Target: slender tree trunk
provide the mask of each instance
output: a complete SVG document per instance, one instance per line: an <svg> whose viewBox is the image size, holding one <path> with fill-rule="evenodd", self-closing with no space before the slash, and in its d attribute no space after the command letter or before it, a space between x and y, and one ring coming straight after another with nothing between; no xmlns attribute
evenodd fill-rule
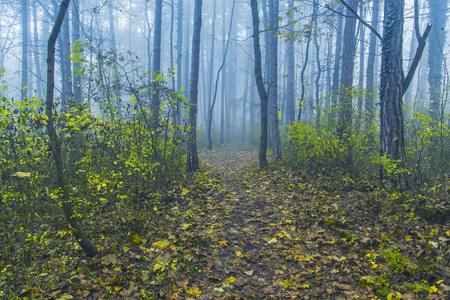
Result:
<svg viewBox="0 0 450 300"><path fill-rule="evenodd" d="M300 102L299 104L297 121L301 121L304 104L305 96L305 89L306 91L305 84L306 86L305 79L305 73L308 65L309 55L311 40L311 32L313 28L312 27L313 22L311 21L307 30L307 38L306 47L305 58L301 72L300 80L301 88Z"/></svg>
<svg viewBox="0 0 450 300"><path fill-rule="evenodd" d="M361 122L361 118L363 114L363 103L364 85L365 63L365 26L359 21L360 42L359 61L359 90L358 95L357 106L356 123L357 129L359 132ZM363 6L360 6L360 15L364 20L365 15L364 13L365 11Z"/></svg>
<svg viewBox="0 0 450 300"><path fill-rule="evenodd" d="M185 90L184 94L186 98L188 98L190 89L189 79L190 69L190 55L189 46L186 46L185 49L185 56L184 54L185 59L184 76L185 82L184 86ZM189 0L187 2L185 24L185 41L186 45L189 45L190 39L190 17L191 7L190 5L191 1Z"/></svg>
<svg viewBox="0 0 450 300"><path fill-rule="evenodd" d="M267 54L269 66L268 81L270 86L268 90L268 115L272 149L276 160L282 160L281 139L279 130L278 107L278 38L277 34L279 23L279 0L269 0L269 28L270 32L268 44Z"/></svg>
<svg viewBox="0 0 450 300"><path fill-rule="evenodd" d="M153 74L152 93L152 102L151 106L152 110L152 118L153 128L156 128L159 116L160 102L160 83L158 78L160 74L161 70L161 50L162 28L162 4L163 0L155 0L155 32L154 36L153 59L153 63L152 70Z"/></svg>
<svg viewBox="0 0 450 300"><path fill-rule="evenodd" d="M177 7L177 47L176 45L177 52L177 63L176 61L177 69L177 88L180 92L182 88L182 61L183 57L182 53L183 47L183 0L178 0ZM177 104L176 115L176 124L181 126L181 104L178 100Z"/></svg>
<svg viewBox="0 0 450 300"><path fill-rule="evenodd" d="M443 111L441 107L441 100L443 92L442 89L442 77L444 57L444 50L446 39L446 33L445 28L447 23L448 5L448 0L429 0L430 17L430 21L433 27L429 39L429 53L428 58L429 72L428 77L430 92L430 104L429 108L434 120L438 120Z"/></svg>
<svg viewBox="0 0 450 300"><path fill-rule="evenodd" d="M384 27L382 43L382 61L381 76L380 99L380 128L381 156L388 158L393 162L398 163L400 168L404 167L405 158L404 135L402 91L403 85L402 49L403 37L404 0L385 0L384 13L384 19L383 23ZM408 185L405 173L401 172L396 175L392 174L388 179L393 187L406 188ZM388 173L384 167L381 172L382 180Z"/></svg>
<svg viewBox="0 0 450 300"><path fill-rule="evenodd" d="M352 111L353 89L353 80L354 62L356 46L355 32L356 26L356 18L348 17L345 24L344 33L342 67L342 74L340 90L340 100L339 98L341 112L339 120L338 133L341 140L349 137L350 129L352 121ZM349 0L349 5L355 12L357 9L358 0ZM351 16L352 15L351 11L347 8L347 15Z"/></svg>
<svg viewBox="0 0 450 300"><path fill-rule="evenodd" d="M28 0L21 0L21 5L22 29L21 27L22 33L22 59L21 66L22 70L21 83L21 98L22 100L28 97L27 87L28 83L28 24L29 17L28 12Z"/></svg>
<svg viewBox="0 0 450 300"><path fill-rule="evenodd" d="M212 125L213 111L217 97L218 87L220 75L225 65L228 51L233 21L234 16L235 0L233 0L232 13L231 11L230 22L227 40L223 42L223 46L224 50L222 63L217 72L216 79L214 87L214 92L211 104L209 107L207 122L207 149L210 150L212 149L212 142L211 133ZM221 144L223 144L223 131L222 129L221 138ZM213 40L212 50L214 49L213 45L215 44ZM223 20L224 24L223 28L225 29L225 22ZM212 67L214 62L210 61ZM210 70L212 79L212 68ZM224 113L224 108L220 111ZM211 53L213 58L214 52ZM222 97L222 101L224 101L224 97ZM214 5L214 12L216 7ZM215 24L214 20L212 24ZM212 84L210 81L211 86L212 88ZM215 28L215 25L212 27ZM223 31L225 34L225 30ZM213 38L214 41L214 35ZM225 17L225 12L224 15Z"/></svg>
<svg viewBox="0 0 450 300"><path fill-rule="evenodd" d="M37 94L39 99L43 99L44 95L44 81L42 77L41 64L41 60L39 52L39 35L38 31L37 8L37 0L32 0L33 18L34 43L34 57L36 70L37 86Z"/></svg>
<svg viewBox="0 0 450 300"><path fill-rule="evenodd" d="M261 101L261 131L259 153L259 160L260 168L263 169L267 167L267 155L266 157L268 138L268 131L267 133L268 125L267 115L268 97L265 88L262 73L262 63L260 42L259 35L259 16L257 0L251 0L251 7L252 15L254 47L255 65L255 73L256 83L258 91Z"/></svg>
<svg viewBox="0 0 450 300"><path fill-rule="evenodd" d="M201 19L202 9L202 0L195 0L194 17L194 29L192 47L191 83L189 98L190 105L189 114L188 142L187 147L187 172L194 172L198 170L199 166L198 155L197 150L196 127L197 105L198 89L199 67L200 45L201 34L202 18Z"/></svg>
<svg viewBox="0 0 450 300"><path fill-rule="evenodd" d="M366 132L368 133L369 137L369 143L372 144L374 140L374 135L372 130L374 119L374 112L375 108L374 106L377 93L375 86L375 64L377 56L377 43L378 41L376 35L371 31L370 38L369 49L367 71L367 80L366 85L367 93L365 101L365 114L366 118L365 123ZM371 23L371 27L378 31L380 0L373 0L372 18Z"/></svg>
<svg viewBox="0 0 450 300"><path fill-rule="evenodd" d="M286 111L287 123L288 124L295 122L296 99L295 98L295 80L296 82L295 73L295 40L291 40L290 42L286 44L287 50L287 74L289 75L287 79ZM294 12L292 11L294 7L294 0L289 0L288 5L290 12L288 18L288 28L289 32L294 32Z"/></svg>
<svg viewBox="0 0 450 300"><path fill-rule="evenodd" d="M344 21L343 17L344 7L342 4L338 4L337 10L338 14L336 38L336 44L334 65L333 72L332 88L331 107L329 123L331 126L336 121L337 101L340 88L339 84L341 72L340 68L341 66L342 45L343 25ZM379 1L375 0L373 1Z"/></svg>
<svg viewBox="0 0 450 300"><path fill-rule="evenodd" d="M316 115L317 125L321 124L320 123L321 113L322 107L321 109L320 98L320 82L321 74L320 55L320 51L318 39L319 39L318 34L318 22L317 24L318 5L317 0L314 0L314 10L313 14L314 22L314 42L316 53L316 64L317 74L315 80L315 97L316 101L315 105L316 107L317 117Z"/></svg>
<svg viewBox="0 0 450 300"><path fill-rule="evenodd" d="M61 140L59 140L53 123L53 116L52 111L53 107L54 87L54 83L55 43L62 25L65 13L66 13L70 0L63 0L60 7L57 17L48 41L47 66L47 93L45 106L45 110L47 118L47 129L52 149L52 153L55 163L58 182L63 194L62 197L62 205L66 220L74 230L72 231L76 241L88 256L94 256L97 254L97 250L94 245L90 240L83 232L73 211L72 203L69 198L69 194L65 182L61 151Z"/></svg>
<svg viewBox="0 0 450 300"><path fill-rule="evenodd" d="M80 39L80 13L79 15L80 7L80 0L73 0L72 5L72 42L74 43ZM73 65L73 73L72 77L73 81L73 97L75 103L82 103L81 75L76 71L81 68L81 64L76 61Z"/></svg>

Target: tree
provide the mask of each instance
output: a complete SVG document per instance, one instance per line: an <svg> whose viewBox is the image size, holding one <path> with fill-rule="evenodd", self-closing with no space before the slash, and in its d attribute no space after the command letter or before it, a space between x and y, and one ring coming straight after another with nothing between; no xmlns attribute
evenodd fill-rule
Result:
<svg viewBox="0 0 450 300"><path fill-rule="evenodd" d="M282 158L281 145L281 141L279 129L278 108L278 38L277 34L279 25L279 0L269 0L269 28L270 32L269 36L266 60L268 61L268 69L267 80L269 84L268 91L268 111L271 142L272 149L276 160L280 160Z"/></svg>
<svg viewBox="0 0 450 300"><path fill-rule="evenodd" d="M342 4L338 4L337 13L338 11L338 18L337 22L338 24L336 36L336 46L334 58L333 76L332 83L331 107L330 116L330 123L334 123L336 114L335 112L337 108L337 99L339 88L339 80L341 71L340 69L341 65L342 43L343 16L344 7Z"/></svg>
<svg viewBox="0 0 450 300"><path fill-rule="evenodd" d="M257 0L251 0L251 10L252 14L253 34L254 45L255 67L255 76L258 93L260 97L261 105L261 132L260 139L259 156L259 160L260 168L263 169L267 167L267 157L266 157L268 138L268 134L267 130L268 126L267 114L268 98L265 88L262 73L262 62L260 41L259 34L259 17Z"/></svg>
<svg viewBox="0 0 450 300"><path fill-rule="evenodd" d="M73 0L72 5L72 43L76 43L80 38L80 13L79 15L80 7L80 0ZM81 77L79 71L81 67L81 62L73 62L73 71L72 75L73 85L73 94L74 102L79 103L81 102L82 98L81 81Z"/></svg>
<svg viewBox="0 0 450 300"><path fill-rule="evenodd" d="M287 86L286 105L287 123L290 124L295 122L295 40L292 38L286 46L287 48L287 69L288 77ZM292 32L294 31L294 18L293 20L294 12L293 14L294 6L294 0L289 0L288 5L289 9L288 16L288 30Z"/></svg>
<svg viewBox="0 0 450 300"><path fill-rule="evenodd" d="M28 82L28 18L28 0L22 0L21 5L22 29L21 27L22 33L22 60L21 64L22 68L21 85L22 90L21 93L21 99L27 98L27 89L26 89Z"/></svg>
<svg viewBox="0 0 450 300"><path fill-rule="evenodd" d="M429 38L429 48L428 63L429 71L428 78L429 84L430 104L429 108L435 121L441 115L441 100L440 100L442 93L442 76L444 56L443 54L446 37L446 33L445 29L447 21L448 0L429 0L430 21L434 29L433 29Z"/></svg>
<svg viewBox="0 0 450 300"><path fill-rule="evenodd" d="M64 173L64 169L62 164L61 143L54 127L52 108L53 110L54 87L54 75L55 53L55 46L58 35L62 25L65 14L69 5L70 0L63 0L61 4L53 27L48 41L47 56L47 92L45 106L45 111L47 118L47 129L52 150L52 154L55 162L57 179L63 194L62 205L66 220L74 230L72 231L76 240L80 246L88 256L94 256L97 254L97 250L88 237L84 234L75 214L74 213L68 190L65 182Z"/></svg>
<svg viewBox="0 0 450 300"><path fill-rule="evenodd" d="M405 157L403 111L403 78L402 55L404 12L404 0L385 0L383 24L384 28L382 42L382 59L381 76L380 99L380 127L381 155L394 163L399 163L401 168L404 165ZM395 187L405 188L408 185L405 173L401 172L398 175L389 177L390 183ZM384 167L381 171L382 179L388 174Z"/></svg>
<svg viewBox="0 0 450 300"><path fill-rule="evenodd" d="M339 100L340 108L340 113L338 129L338 134L341 139L348 135L352 120L353 77L354 63L356 44L355 34L356 26L356 18L348 17L346 20L344 30L343 52L342 59L342 72L340 88L340 96ZM358 0L350 0L349 4L349 8L347 8L347 14L351 15L350 9L356 10L357 8Z"/></svg>
<svg viewBox="0 0 450 300"><path fill-rule="evenodd" d="M159 115L160 104L159 83L159 78L161 66L161 50L162 28L162 4L163 0L156 0L155 5L155 26L153 54L153 67L152 97L152 101L151 105L152 111L152 117L153 127L156 128Z"/></svg>
<svg viewBox="0 0 450 300"><path fill-rule="evenodd" d="M374 109L376 90L374 87L375 81L375 65L377 45L377 37L374 31L370 33L369 51L367 69L367 81L366 83L367 93L365 101L365 107L366 115L365 126L367 130L368 128L369 140L372 141L373 139L373 134L371 128L373 124L374 118ZM372 27L376 32L378 28L380 0L373 0L373 8L371 24Z"/></svg>
<svg viewBox="0 0 450 300"><path fill-rule="evenodd" d="M199 166L197 148L196 131L197 133L197 122L198 84L199 76L200 54L201 27L202 25L202 0L195 0L194 15L194 26L192 46L191 76L189 98L189 122L188 131L187 154L187 172L194 172L198 170Z"/></svg>

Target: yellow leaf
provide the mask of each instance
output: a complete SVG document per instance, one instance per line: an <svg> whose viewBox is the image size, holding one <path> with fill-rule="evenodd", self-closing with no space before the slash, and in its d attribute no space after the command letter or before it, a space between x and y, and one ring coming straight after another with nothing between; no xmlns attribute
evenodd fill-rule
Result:
<svg viewBox="0 0 450 300"><path fill-rule="evenodd" d="M242 253L240 251L236 251L236 255L237 257L241 257Z"/></svg>
<svg viewBox="0 0 450 300"><path fill-rule="evenodd" d="M188 295L198 297L200 296L202 292L197 289L194 289L190 288L190 289L186 291Z"/></svg>
<svg viewBox="0 0 450 300"><path fill-rule="evenodd" d="M183 229L184 230L188 229L191 225L190 223L184 223L181 225Z"/></svg>
<svg viewBox="0 0 450 300"><path fill-rule="evenodd" d="M278 242L277 241L277 240L275 237L271 239L266 243L270 244Z"/></svg>
<svg viewBox="0 0 450 300"><path fill-rule="evenodd" d="M231 276L225 280L226 285L227 284L233 283L238 280L234 277L232 276Z"/></svg>
<svg viewBox="0 0 450 300"><path fill-rule="evenodd" d="M250 271L245 271L244 273L249 276L252 276L254 271L252 270L248 270Z"/></svg>
<svg viewBox="0 0 450 300"><path fill-rule="evenodd" d="M435 287L437 286L431 286L430 289L430 293L435 293L439 290Z"/></svg>
<svg viewBox="0 0 450 300"><path fill-rule="evenodd" d="M229 245L227 244L230 242L226 241L218 241L217 244L218 244L225 247Z"/></svg>
<svg viewBox="0 0 450 300"><path fill-rule="evenodd" d="M444 280L440 280L435 283L440 284L444 281Z"/></svg>
<svg viewBox="0 0 450 300"><path fill-rule="evenodd" d="M131 242L136 245L140 244L141 242L141 237L137 234L136 233L133 237Z"/></svg>
<svg viewBox="0 0 450 300"><path fill-rule="evenodd" d="M166 239L159 241L153 243L153 246L156 246L161 249L169 245L171 243Z"/></svg>
<svg viewBox="0 0 450 300"><path fill-rule="evenodd" d="M405 237L405 241L409 242L412 241L412 240L411 236L407 235Z"/></svg>
<svg viewBox="0 0 450 300"><path fill-rule="evenodd" d="M450 230L447 230L446 233L447 236L450 236Z"/></svg>
<svg viewBox="0 0 450 300"><path fill-rule="evenodd" d="M182 188L182 190L181 194L184 195L185 195L189 193L189 190L184 188Z"/></svg>

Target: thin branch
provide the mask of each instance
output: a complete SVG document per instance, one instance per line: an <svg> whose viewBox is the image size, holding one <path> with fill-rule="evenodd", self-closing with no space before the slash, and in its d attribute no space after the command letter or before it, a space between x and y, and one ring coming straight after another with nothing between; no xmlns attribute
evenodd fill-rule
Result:
<svg viewBox="0 0 450 300"><path fill-rule="evenodd" d="M344 0L341 0L341 3L357 18L362 24L368 28L381 40L382 40L382 36L370 25L361 18Z"/></svg>

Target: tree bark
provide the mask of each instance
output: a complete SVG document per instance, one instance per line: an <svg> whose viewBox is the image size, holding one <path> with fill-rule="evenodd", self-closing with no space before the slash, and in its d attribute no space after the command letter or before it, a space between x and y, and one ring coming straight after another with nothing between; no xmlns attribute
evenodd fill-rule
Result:
<svg viewBox="0 0 450 300"><path fill-rule="evenodd" d="M52 115L54 92L54 75L55 53L55 46L57 38L63 22L64 16L67 10L70 0L63 0L61 4L57 17L48 41L47 58L47 92L45 106L45 111L47 118L47 129L52 149L52 153L55 163L58 182L63 194L62 197L62 205L66 220L74 230L72 231L76 240L80 246L88 256L94 256L97 254L97 250L90 240L83 232L73 211L72 203L69 198L69 194L65 182L63 170L61 150L61 140L59 140L53 123L53 113Z"/></svg>
<svg viewBox="0 0 450 300"><path fill-rule="evenodd" d="M259 16L257 0L251 0L252 21L253 25L254 52L255 60L255 74L256 82L258 93L260 97L261 103L261 131L259 153L259 160L260 168L263 169L267 167L267 158L266 154L267 150L268 136L267 127L268 129L267 115L268 97L265 89L264 82L262 74L262 66L261 49L259 35Z"/></svg>
<svg viewBox="0 0 450 300"><path fill-rule="evenodd" d="M80 13L79 15L80 7L80 0L73 0L72 5L72 44L81 39L80 38ZM82 103L82 94L81 83L82 85L81 79L82 79L81 75L76 72L81 68L81 64L76 61L73 65L73 73L72 77L73 81L73 97L75 103Z"/></svg>
<svg viewBox="0 0 450 300"><path fill-rule="evenodd" d="M385 0L384 15L384 29L382 43L382 60L381 77L380 100L380 128L381 156L389 159L398 163L400 168L404 166L405 158L404 135L402 91L403 87L402 48L403 40L404 6L404 0ZM404 188L408 185L405 173L401 172L395 176L392 174L387 178L394 187ZM383 180L387 174L386 170L383 166L381 176Z"/></svg>
<svg viewBox="0 0 450 300"><path fill-rule="evenodd" d="M194 17L194 27L192 47L191 79L191 83L189 97L189 102L190 106L189 111L189 124L188 133L187 156L187 172L194 172L198 170L199 166L196 135L197 130L196 125L197 111L199 68L200 48L201 32L202 20L201 16L202 12L202 0L195 0Z"/></svg>
<svg viewBox="0 0 450 300"><path fill-rule="evenodd" d="M338 4L338 8L337 10L338 14L336 40L336 46L334 58L333 78L332 83L331 108L329 120L329 124L336 122L336 118L337 102L339 90L339 82L341 70L340 71L341 63L342 41L343 19L343 15L344 7L342 4Z"/></svg>

